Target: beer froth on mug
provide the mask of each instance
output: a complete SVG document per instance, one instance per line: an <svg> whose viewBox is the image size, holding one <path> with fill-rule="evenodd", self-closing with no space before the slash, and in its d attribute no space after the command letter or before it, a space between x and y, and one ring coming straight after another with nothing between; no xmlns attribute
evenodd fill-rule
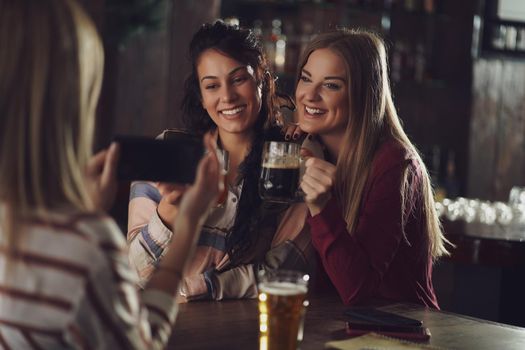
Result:
<svg viewBox="0 0 525 350"><path fill-rule="evenodd" d="M264 144L261 173L259 181L259 194L264 201L287 203L296 199L298 188L300 172L300 145L286 142L275 142L271 141Z"/></svg>
<svg viewBox="0 0 525 350"><path fill-rule="evenodd" d="M303 273L295 271L279 270L273 271L264 271L259 274L259 282L258 286L259 290L259 338L260 350L272 350L276 349L293 350L297 349L298 341L302 340L305 309L308 304L306 299L309 276Z"/></svg>

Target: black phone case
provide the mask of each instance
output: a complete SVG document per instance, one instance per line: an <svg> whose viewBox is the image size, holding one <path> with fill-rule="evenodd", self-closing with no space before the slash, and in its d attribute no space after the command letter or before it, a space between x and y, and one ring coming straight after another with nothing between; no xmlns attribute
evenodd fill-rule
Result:
<svg viewBox="0 0 525 350"><path fill-rule="evenodd" d="M403 327L419 327L423 325L422 321L414 319L388 312L373 308L368 308L356 307L354 308L350 308L344 311L344 314L348 322L353 322L361 324L365 324L382 326Z"/></svg>
<svg viewBox="0 0 525 350"><path fill-rule="evenodd" d="M167 182L186 184L192 183L194 181L198 164L204 153L204 147L201 139L190 135L178 133L176 134L170 134L170 138L160 139L155 139L142 137L126 136L120 136L114 139L120 146L120 154L117 175L118 179L124 181L132 181L137 180Z"/></svg>
<svg viewBox="0 0 525 350"><path fill-rule="evenodd" d="M422 341L428 341L431 336L430 330L425 327L406 327L384 326L358 324L350 322L346 322L346 332L350 337L359 336L367 333L374 332L388 337L399 338L408 340L421 342Z"/></svg>

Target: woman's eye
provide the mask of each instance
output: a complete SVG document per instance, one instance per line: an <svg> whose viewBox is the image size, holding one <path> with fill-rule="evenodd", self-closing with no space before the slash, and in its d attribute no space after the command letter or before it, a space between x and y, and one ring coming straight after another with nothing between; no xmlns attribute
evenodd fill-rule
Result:
<svg viewBox="0 0 525 350"><path fill-rule="evenodd" d="M238 84L239 84L247 80L247 78L243 76L239 77L237 77L233 78L233 83Z"/></svg>
<svg viewBox="0 0 525 350"><path fill-rule="evenodd" d="M340 85L333 83L325 83L325 86L330 89L333 90L338 90L342 87Z"/></svg>
<svg viewBox="0 0 525 350"><path fill-rule="evenodd" d="M299 79L300 81L305 82L310 82L311 80L306 76L302 75Z"/></svg>
<svg viewBox="0 0 525 350"><path fill-rule="evenodd" d="M209 84L205 86L205 89L208 90L216 89L218 86L218 84Z"/></svg>

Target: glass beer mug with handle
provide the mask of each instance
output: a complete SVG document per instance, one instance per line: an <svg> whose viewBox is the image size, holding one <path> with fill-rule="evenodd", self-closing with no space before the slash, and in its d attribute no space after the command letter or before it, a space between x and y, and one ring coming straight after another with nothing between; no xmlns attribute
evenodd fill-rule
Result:
<svg viewBox="0 0 525 350"><path fill-rule="evenodd" d="M288 203L299 200L301 197L298 189L300 177L300 167L301 163L300 150L300 145L295 143L270 141L264 144L262 159L262 165L259 183L259 192L260 196L264 201L282 203Z"/></svg>
<svg viewBox="0 0 525 350"><path fill-rule="evenodd" d="M302 339L304 318L305 312L308 305L307 296L309 275L303 273L298 271L284 270L261 270L258 275L259 279L258 283L259 297L259 340L260 350L272 350L276 349L285 350L295 350Z"/></svg>

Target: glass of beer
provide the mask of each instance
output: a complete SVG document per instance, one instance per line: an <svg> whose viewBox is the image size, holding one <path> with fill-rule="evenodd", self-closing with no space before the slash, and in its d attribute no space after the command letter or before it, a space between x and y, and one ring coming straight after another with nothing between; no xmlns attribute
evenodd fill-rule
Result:
<svg viewBox="0 0 525 350"><path fill-rule="evenodd" d="M270 141L264 144L262 159L262 167L259 182L259 193L261 198L265 201L283 203L288 203L297 199L300 171L300 145L295 143Z"/></svg>
<svg viewBox="0 0 525 350"><path fill-rule="evenodd" d="M259 293L259 338L260 350L272 350L276 349L291 350L296 350L299 342L302 340L303 332L304 315L308 301L305 299L307 294L309 275L297 271L283 270L274 270L272 271L261 271L259 274L259 281L258 285Z"/></svg>

